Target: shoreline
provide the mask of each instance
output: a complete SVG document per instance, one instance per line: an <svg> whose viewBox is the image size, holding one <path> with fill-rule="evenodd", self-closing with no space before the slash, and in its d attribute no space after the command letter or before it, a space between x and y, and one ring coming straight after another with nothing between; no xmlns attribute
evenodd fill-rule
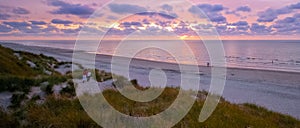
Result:
<svg viewBox="0 0 300 128"><path fill-rule="evenodd" d="M50 56L53 54L57 55L59 54L63 55L63 57L72 57L74 51L70 49L57 48L38 46L34 46L26 45L10 42L1 42L0 40L0 45L16 50L26 51L39 54L42 53L47 55L47 52ZM242 67L230 67L226 66L228 67L222 67L220 68L225 68L228 70L255 70L269 72L276 72L287 73L300 74L300 72L295 71L279 70L265 69L261 68L249 67L240 68ZM158 61L154 60L150 60L139 58L132 58L132 60L145 61L153 63L158 63L170 65L177 65L177 63L169 62ZM106 54L95 54L104 57L112 57L112 55ZM196 65L200 68L207 68L207 66L203 65ZM117 56L113 56L116 57L125 58L127 57ZM189 66L191 64L181 64ZM94 54L92 53L86 53L89 54ZM73 58L69 59L71 60ZM55 58L57 57L56 55ZM60 58L59 56L58 58ZM194 66L193 64L192 66ZM212 65L211 67L213 67ZM31 49L32 48L34 49ZM68 54L70 55L67 55Z"/></svg>
<svg viewBox="0 0 300 128"><path fill-rule="evenodd" d="M262 69L236 68L238 67L226 67L227 74L226 79L229 80L247 81L247 82L251 81L255 83L262 84L270 84L282 86L293 87L300 88L300 72L282 71ZM61 61L72 61L73 54L73 50L57 48L46 47L34 46L25 45L13 43L6 43L0 42L0 45L11 48L15 50L25 51L38 54L44 54L48 56L51 56ZM165 62L136 58L131 59L131 66L135 66L135 67L148 69L151 68L161 68L168 71L180 72L178 66L178 64L169 62ZM110 64L112 56L103 54L96 54L95 60L96 62L95 68L99 68L99 64L96 63L101 63ZM204 65L198 65L199 73L204 74L204 76L210 77L210 72L212 67L202 66ZM129 59L125 57L113 56L119 59ZM86 53L87 56L92 54L90 53ZM190 65L184 65L187 66L192 66Z"/></svg>

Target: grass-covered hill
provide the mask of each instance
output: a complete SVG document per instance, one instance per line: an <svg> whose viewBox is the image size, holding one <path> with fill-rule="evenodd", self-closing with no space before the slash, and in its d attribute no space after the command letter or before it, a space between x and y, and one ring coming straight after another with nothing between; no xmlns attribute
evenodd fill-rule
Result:
<svg viewBox="0 0 300 128"><path fill-rule="evenodd" d="M179 123L174 126L174 128L202 128L200 127L217 128L221 127L224 128L300 128L300 121L289 116L276 113L255 105L249 104L232 104L223 100L219 104L217 108L209 119L203 123L198 122L198 118L204 102L205 101L200 99L196 101L192 108L189 112ZM0 121L2 126L15 126L19 127L20 125L24 126L20 120L18 124L17 122L21 116L23 121L26 121L25 127L48 127L59 128L63 127L66 128L83 127L90 128L99 127L87 114L82 107L78 99L71 100L65 97L57 98L49 96L44 104L40 105L32 103L23 108L23 112L12 114L2 113ZM178 90L174 88L166 88L164 92L159 97L153 101L145 103L141 103L129 100L124 97L114 90L105 90L103 93L109 103L117 110L125 114L138 117L143 116L150 116L160 112L167 108L176 97L178 93ZM205 92L198 92L203 94Z"/></svg>
<svg viewBox="0 0 300 128"><path fill-rule="evenodd" d="M42 83L47 81L52 85L62 82L67 81L64 75L56 71L54 68L67 62L60 62L52 57L48 57L42 54L38 55L26 52L11 50L13 49L6 48L0 45L0 84L1 82L0 88L0 92L7 91L13 92L18 91L28 92L31 86L38 86Z"/></svg>
<svg viewBox="0 0 300 128"><path fill-rule="evenodd" d="M26 60L24 59L19 59L17 56L21 54L18 52L14 52L13 50L0 46L0 68L0 75L8 75L25 76L32 76L36 74L32 68L28 65L26 64Z"/></svg>
<svg viewBox="0 0 300 128"><path fill-rule="evenodd" d="M5 92L14 93L11 98L11 106L5 110L0 110L0 128L4 128L8 127L15 128L21 127L36 128L44 127L55 128L73 128L80 127L89 128L100 127L88 115L84 110L75 94L75 89L76 83L73 83L71 76L81 78L82 70L75 71L73 75L69 72L61 73L56 69L66 68L70 68L70 62L60 62L53 58L42 55L38 55L26 52L16 51L0 46L0 93ZM203 123L198 122L198 118L206 96L207 92L199 92L197 100L187 115L177 124L173 127L194 128L202 128L200 127L216 128L220 127L227 128L294 128L300 128L300 121L287 115L280 114L252 104L233 104L222 99L214 112L208 120ZM178 88L166 88L158 98L152 101L143 103L130 100L126 98L114 89L106 89L103 93L107 101L117 110L125 114L138 117L145 116L150 116L161 112L170 106L176 98L178 94ZM93 78L100 82L112 79L113 74L98 70L95 70L97 74ZM45 95L42 99L39 95L29 96L32 92L33 88L39 88ZM124 86L130 82L124 77L117 77L116 82L121 82ZM139 86L137 81L130 81L137 89L143 90L148 89ZM62 87L58 94L53 93L54 86ZM88 97L92 99L94 98L83 94L83 98Z"/></svg>

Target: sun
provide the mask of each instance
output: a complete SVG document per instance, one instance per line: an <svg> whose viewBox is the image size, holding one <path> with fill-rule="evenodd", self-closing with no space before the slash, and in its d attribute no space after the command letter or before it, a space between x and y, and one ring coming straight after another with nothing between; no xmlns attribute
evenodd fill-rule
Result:
<svg viewBox="0 0 300 128"><path fill-rule="evenodd" d="M183 35L178 37L182 40L183 40L189 37L187 35Z"/></svg>

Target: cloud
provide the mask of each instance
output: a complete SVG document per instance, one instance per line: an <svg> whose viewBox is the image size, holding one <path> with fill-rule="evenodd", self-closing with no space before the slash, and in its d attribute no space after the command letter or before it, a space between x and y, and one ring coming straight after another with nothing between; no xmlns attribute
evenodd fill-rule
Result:
<svg viewBox="0 0 300 128"><path fill-rule="evenodd" d="M246 21L239 21L237 22L232 24L232 25L239 26L247 26L248 24L248 22Z"/></svg>
<svg viewBox="0 0 300 128"><path fill-rule="evenodd" d="M52 25L48 25L47 28L42 29L42 32L48 33L51 32L58 32L59 30L59 29Z"/></svg>
<svg viewBox="0 0 300 128"><path fill-rule="evenodd" d="M31 21L30 20L31 24L36 25L46 25L47 23L43 21Z"/></svg>
<svg viewBox="0 0 300 128"><path fill-rule="evenodd" d="M173 7L167 4L165 4L161 6L162 9L166 11L172 11L173 9Z"/></svg>
<svg viewBox="0 0 300 128"><path fill-rule="evenodd" d="M288 7L282 7L284 8L276 9L272 9L270 8L262 12L259 12L258 14L259 18L256 20L259 22L272 22L277 19L279 15L291 13L293 11Z"/></svg>
<svg viewBox="0 0 300 128"><path fill-rule="evenodd" d="M212 27L216 28L217 32L221 35L250 35L249 31L250 27L249 23L246 21L237 21L239 22L232 23L228 23L221 25L216 25ZM255 25L254 27L256 27ZM256 33L258 33L257 31Z"/></svg>
<svg viewBox="0 0 300 128"><path fill-rule="evenodd" d="M274 9L270 8L264 11L258 13L259 18L256 20L259 22L272 22L277 19L279 15L292 13L295 9L300 9L300 2L298 3L289 5L278 9Z"/></svg>
<svg viewBox="0 0 300 128"><path fill-rule="evenodd" d="M296 15L295 13L293 17L298 18L300 18L300 13L296 13Z"/></svg>
<svg viewBox="0 0 300 128"><path fill-rule="evenodd" d="M206 4L201 4L196 7L198 7L204 11L204 12L208 13L219 12L223 10L224 9L223 5L218 4L214 5Z"/></svg>
<svg viewBox="0 0 300 128"><path fill-rule="evenodd" d="M297 19L293 17L286 17L285 19L281 20L280 19L277 23L289 24L292 23L296 22Z"/></svg>
<svg viewBox="0 0 300 128"><path fill-rule="evenodd" d="M57 19L53 19L51 22L51 23L56 24L61 24L68 25L74 23L72 21L66 20Z"/></svg>
<svg viewBox="0 0 300 128"><path fill-rule="evenodd" d="M166 19L174 19L178 17L177 14L173 13L168 14L164 13L159 13L158 15Z"/></svg>
<svg viewBox="0 0 300 128"><path fill-rule="evenodd" d="M60 29L53 25L53 24L61 24L67 25L73 23L73 22L66 20L53 19L51 22L52 24L44 22L45 21L38 21L20 22L4 22L1 24L0 25L0 31L9 35L21 36L34 35L41 35L45 36L60 35L63 33L65 37L66 36L76 34L81 30L81 27L69 29ZM12 32L13 33L8 33L8 32Z"/></svg>
<svg viewBox="0 0 300 128"><path fill-rule="evenodd" d="M22 15L26 14L30 14L30 10L29 12L27 9L19 7L15 8L11 11L15 14L19 14Z"/></svg>
<svg viewBox="0 0 300 128"><path fill-rule="evenodd" d="M146 8L140 6L127 4L110 4L108 5L111 11L118 14L121 14L134 13L146 12L147 11Z"/></svg>
<svg viewBox="0 0 300 128"><path fill-rule="evenodd" d="M20 28L24 28L30 26L30 24L26 22L4 22L2 23L10 26L11 26L11 27L19 29Z"/></svg>
<svg viewBox="0 0 300 128"><path fill-rule="evenodd" d="M246 17L247 16L243 16L239 13L242 12L251 12L251 8L248 6L241 6L232 11L227 10L226 13L227 14L232 14L236 16L242 18L240 19L245 19Z"/></svg>
<svg viewBox="0 0 300 128"><path fill-rule="evenodd" d="M205 18L206 17L202 14L201 10L205 13L212 22L223 23L225 23L227 21L226 17L223 16L220 12L224 10L225 8L224 9L223 5L218 5L220 4L215 5L205 4L201 4L199 5L190 7L188 10L189 12L198 16L201 18Z"/></svg>
<svg viewBox="0 0 300 128"><path fill-rule="evenodd" d="M57 9L50 12L53 14L68 14L77 16L82 17L87 17L91 15L92 13L93 15L94 9L89 7L90 6L78 4L72 4L68 3L58 0L49 0L48 2L48 6L49 5L57 7L60 7Z"/></svg>
<svg viewBox="0 0 300 128"><path fill-rule="evenodd" d="M252 34L257 34L261 35L261 34L265 35L266 34L270 34L272 31L271 27L268 27L264 25L260 25L256 23L252 23L250 30L251 30Z"/></svg>
<svg viewBox="0 0 300 128"><path fill-rule="evenodd" d="M143 25L139 22L122 22L120 25L120 27L131 27L132 26L136 27L140 27Z"/></svg>
<svg viewBox="0 0 300 128"><path fill-rule="evenodd" d="M3 29L6 29L6 31L18 30L20 32L16 32L20 34L25 33L36 33L49 32L51 30L47 28L44 28L40 26L33 24L31 24L27 22L3 22L4 25L9 25L7 26L2 26ZM49 31L45 31L45 30L49 30ZM9 26L11 27L8 27Z"/></svg>
<svg viewBox="0 0 300 128"><path fill-rule="evenodd" d="M267 9L267 10L263 12L259 12L258 14L259 18L256 20L259 22L272 22L276 19L277 19L278 14L277 14L276 10L270 9L271 8Z"/></svg>
<svg viewBox="0 0 300 128"><path fill-rule="evenodd" d="M7 25L0 24L0 32L11 32L13 29L12 28L7 26Z"/></svg>
<svg viewBox="0 0 300 128"><path fill-rule="evenodd" d="M238 22L232 24L232 25L237 27L235 28L239 31L247 31L250 27L247 21L238 21Z"/></svg>
<svg viewBox="0 0 300 128"><path fill-rule="evenodd" d="M74 29L62 29L60 30L64 33L71 34L77 34L81 29L81 27Z"/></svg>
<svg viewBox="0 0 300 128"><path fill-rule="evenodd" d="M226 17L225 17L220 14L216 14L214 15L210 15L208 16L212 22L223 23L227 22L226 21Z"/></svg>
<svg viewBox="0 0 300 128"><path fill-rule="evenodd" d="M4 14L0 13L0 20L6 20L10 18L11 16L7 14Z"/></svg>
<svg viewBox="0 0 300 128"><path fill-rule="evenodd" d="M289 6L291 9L300 9L300 1L299 3L293 4Z"/></svg>
<svg viewBox="0 0 300 128"><path fill-rule="evenodd" d="M251 8L248 6L241 6L237 8L236 11L247 12L251 12Z"/></svg>
<svg viewBox="0 0 300 128"><path fill-rule="evenodd" d="M300 14L296 13L298 14L296 14L291 17L287 17L281 20L276 21L275 24L272 25L273 28L276 29L276 33L279 34L284 34L286 35L296 33L300 30Z"/></svg>
<svg viewBox="0 0 300 128"><path fill-rule="evenodd" d="M107 35L129 35L129 34L134 32L137 30L132 28L127 28L123 30L115 29L116 28L111 28L111 30L110 28L106 34Z"/></svg>

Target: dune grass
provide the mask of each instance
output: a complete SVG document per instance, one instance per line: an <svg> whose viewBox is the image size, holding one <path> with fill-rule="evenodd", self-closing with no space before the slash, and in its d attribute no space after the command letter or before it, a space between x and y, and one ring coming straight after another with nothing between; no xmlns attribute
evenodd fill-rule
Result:
<svg viewBox="0 0 300 128"><path fill-rule="evenodd" d="M1 85L0 88L0 92L4 91L8 91L12 92L17 91L22 91L26 93L28 92L31 86L39 86L40 83L47 81L52 86L59 83L66 81L66 76L55 71L53 67L56 65L60 65L66 62L59 62L55 59L53 57L49 57L42 54L39 55L21 51L14 51L11 49L0 46L0 81ZM36 66L32 67L27 63L30 62Z"/></svg>
<svg viewBox="0 0 300 128"><path fill-rule="evenodd" d="M3 75L8 75L25 76L31 76L36 75L36 74L32 68L21 60L16 56L14 55L14 51L10 49L3 47L0 44L0 68L0 76Z"/></svg>
<svg viewBox="0 0 300 128"><path fill-rule="evenodd" d="M289 116L276 113L252 104L234 104L224 101L218 104L216 109L208 120L203 123L198 122L198 118L204 101L198 99L194 104L192 108L189 112L179 123L174 126L175 128L184 127L210 127L215 128L219 127L230 128L253 127L258 127L279 128L277 127L286 128L291 128L300 127L300 121ZM19 112L11 115L3 112L0 112L2 118L5 122L1 121L2 125L17 125L9 123L15 120L18 120L18 126L27 127L99 127L87 114L82 107L78 99L74 99L72 100L66 97L56 98L52 96L49 96L44 104L39 105L32 102L27 105L23 108L23 112ZM178 94L178 89L174 88L166 88L158 98L150 102L143 103L132 101L122 96L121 94L114 90L107 90L103 92L104 96L115 109L125 114L138 117L145 116L150 116L159 113L169 107L169 106L175 99ZM205 94L203 91L198 93ZM21 120L20 117L24 117Z"/></svg>

